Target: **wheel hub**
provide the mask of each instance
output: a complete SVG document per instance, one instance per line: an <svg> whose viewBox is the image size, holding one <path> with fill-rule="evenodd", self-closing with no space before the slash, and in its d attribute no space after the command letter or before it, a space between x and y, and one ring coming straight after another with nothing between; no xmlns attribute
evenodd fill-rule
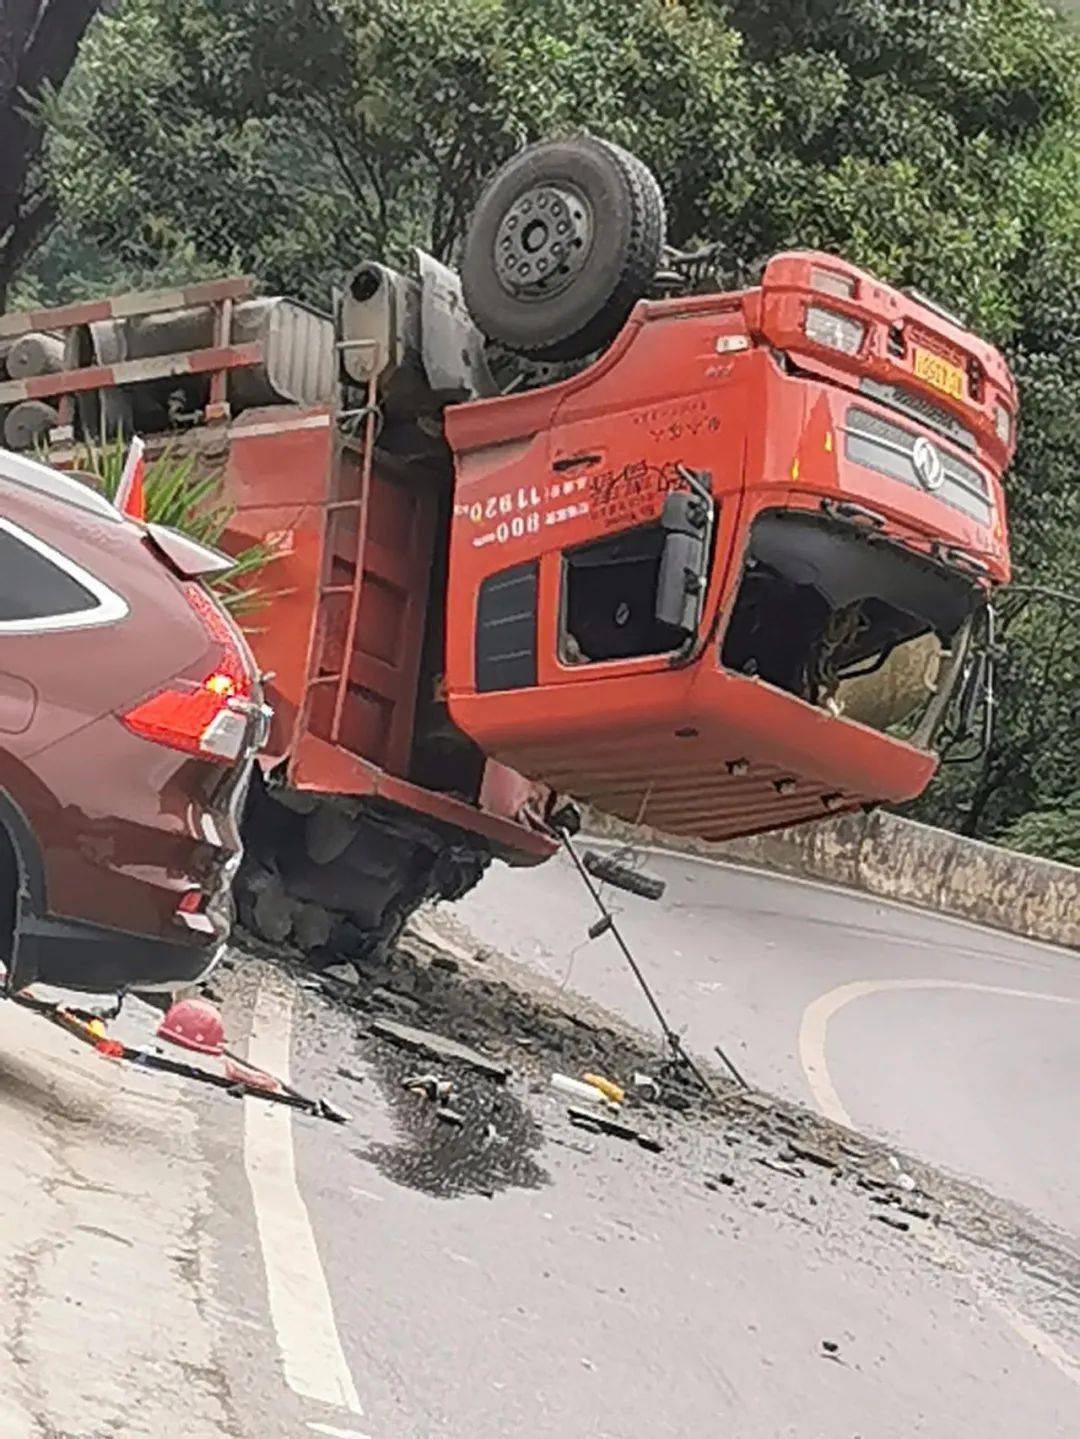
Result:
<svg viewBox="0 0 1080 1439"><path fill-rule="evenodd" d="M531 187L517 198L501 220L495 240L495 272L501 286L509 294L518 298L546 299L566 289L573 281L585 263L593 239L593 213L588 201L574 190L545 184Z"/></svg>

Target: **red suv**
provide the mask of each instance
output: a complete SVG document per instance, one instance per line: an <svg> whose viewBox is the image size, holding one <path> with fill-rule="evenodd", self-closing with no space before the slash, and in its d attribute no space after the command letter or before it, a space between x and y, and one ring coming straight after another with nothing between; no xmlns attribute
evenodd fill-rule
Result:
<svg viewBox="0 0 1080 1439"><path fill-rule="evenodd" d="M72 477L0 449L0 958L11 990L39 980L59 987L97 992L174 987L196 981L212 967L229 932L231 882L241 856L238 818L265 722L255 665L244 639L201 581L227 562L174 531L126 521L99 493Z"/></svg>

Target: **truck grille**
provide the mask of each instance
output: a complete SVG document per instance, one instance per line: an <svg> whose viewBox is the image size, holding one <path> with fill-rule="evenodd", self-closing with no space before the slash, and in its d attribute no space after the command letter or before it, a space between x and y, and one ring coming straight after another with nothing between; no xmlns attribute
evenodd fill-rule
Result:
<svg viewBox="0 0 1080 1439"><path fill-rule="evenodd" d="M860 383L860 390L869 397L900 411L930 426L964 448L973 451L976 447L975 435L944 408L901 385L878 381L864 376Z"/></svg>
<svg viewBox="0 0 1080 1439"><path fill-rule="evenodd" d="M852 407L847 411L844 429L846 459L900 481L918 490L929 493L988 528L994 516L989 481L982 472L943 449L934 448L941 463L937 484L928 484L916 464L915 453L920 436L871 412Z"/></svg>

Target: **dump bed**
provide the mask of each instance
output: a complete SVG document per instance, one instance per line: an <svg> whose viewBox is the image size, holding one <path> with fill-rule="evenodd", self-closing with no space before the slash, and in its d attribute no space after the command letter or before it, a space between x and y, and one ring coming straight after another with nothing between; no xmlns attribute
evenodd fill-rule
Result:
<svg viewBox="0 0 1080 1439"><path fill-rule="evenodd" d="M260 600L245 619L275 717L262 763L278 785L299 793L386 801L453 831L480 837L493 852L514 863L535 863L551 854L554 843L538 826L548 793L480 753L447 722L441 692L445 565L451 481L449 466L400 461L378 449L374 391L358 416L344 413L334 322L292 301L255 296L250 281L239 279L0 317L0 342L22 348L32 372L0 379L0 412L22 437L28 425L58 466L80 464L79 435L138 431L146 438L148 461L165 452L194 455L199 469L222 476L222 498L233 510L223 544L233 553L264 543L273 555L255 581Z"/></svg>

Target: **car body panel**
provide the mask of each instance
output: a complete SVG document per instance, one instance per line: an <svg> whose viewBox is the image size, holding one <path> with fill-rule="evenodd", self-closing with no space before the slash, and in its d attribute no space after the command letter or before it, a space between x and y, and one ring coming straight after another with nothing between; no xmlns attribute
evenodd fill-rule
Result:
<svg viewBox="0 0 1080 1439"><path fill-rule="evenodd" d="M143 527L5 476L4 456L0 453L0 518L11 534L32 536L43 555L65 558L75 576L92 577L104 599L105 617L89 623L75 614L68 624L0 623L0 818L15 846L23 873L40 876L36 888L24 885L12 984L44 981L92 990L189 983L211 967L228 933L231 916L230 885L241 854L239 813L254 758L249 751L235 764L213 762L132 733L121 719L126 711L180 676L213 672L220 650L185 596L184 582L147 540ZM195 889L203 896L194 920L177 914L181 898ZM254 684L257 672L243 639L236 641Z"/></svg>

